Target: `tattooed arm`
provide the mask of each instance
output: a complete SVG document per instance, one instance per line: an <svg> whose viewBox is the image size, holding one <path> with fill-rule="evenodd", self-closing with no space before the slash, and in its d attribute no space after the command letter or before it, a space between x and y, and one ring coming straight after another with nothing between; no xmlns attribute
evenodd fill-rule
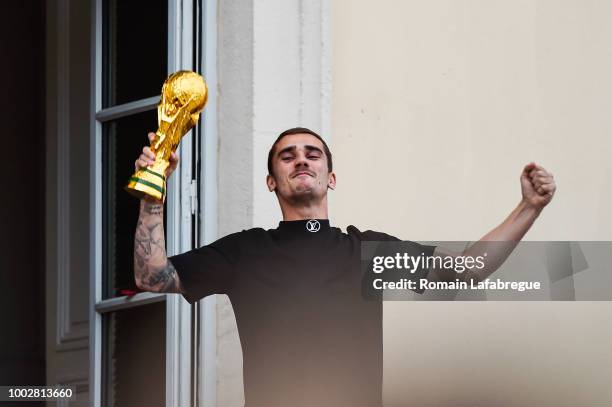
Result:
<svg viewBox="0 0 612 407"><path fill-rule="evenodd" d="M134 259L135 280L138 287L144 291L178 293L182 292L182 287L177 273L172 263L168 260L166 255L163 219L163 203L155 201L149 201L142 199L140 206L140 213L135 236Z"/></svg>
<svg viewBox="0 0 612 407"><path fill-rule="evenodd" d="M140 212L135 235L134 260L134 276L137 287L145 291L182 293L183 291L177 272L171 262L167 259L165 245L163 218L163 203L155 200L141 199ZM135 163L135 169L138 170L154 163L155 155L147 145ZM173 152L170 157L170 165L165 173L168 179L178 164L178 156ZM148 138L151 143L156 133L149 133Z"/></svg>

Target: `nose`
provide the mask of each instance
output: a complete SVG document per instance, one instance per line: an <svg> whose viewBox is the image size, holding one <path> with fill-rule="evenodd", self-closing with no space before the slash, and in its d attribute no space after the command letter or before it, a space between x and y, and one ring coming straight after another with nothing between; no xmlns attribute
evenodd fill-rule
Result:
<svg viewBox="0 0 612 407"><path fill-rule="evenodd" d="M296 157L295 164L298 168L302 166L307 167L309 166L307 158L305 153L300 151L301 152L298 152Z"/></svg>

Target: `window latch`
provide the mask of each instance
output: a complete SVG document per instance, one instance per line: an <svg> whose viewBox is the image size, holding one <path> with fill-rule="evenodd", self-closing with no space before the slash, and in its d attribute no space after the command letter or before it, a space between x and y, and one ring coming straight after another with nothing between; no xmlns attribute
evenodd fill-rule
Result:
<svg viewBox="0 0 612 407"><path fill-rule="evenodd" d="M189 195L190 199L190 204L191 214L195 216L197 204L197 181L195 180L191 180L190 187L190 191Z"/></svg>

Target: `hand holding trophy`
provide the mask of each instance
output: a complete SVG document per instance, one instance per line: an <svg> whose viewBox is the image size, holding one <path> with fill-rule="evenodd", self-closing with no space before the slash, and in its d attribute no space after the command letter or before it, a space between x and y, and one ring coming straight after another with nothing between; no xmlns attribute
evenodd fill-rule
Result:
<svg viewBox="0 0 612 407"><path fill-rule="evenodd" d="M135 172L130 179L128 184L124 189L140 199L149 196L161 201L165 201L166 191L166 171L169 165L170 156L177 148L182 137L197 123L199 116L207 101L208 92L206 84L203 78L195 72L187 71L179 71L169 76L163 84L161 99L158 105L158 128L152 141L150 149L155 155L155 162L150 165Z"/></svg>

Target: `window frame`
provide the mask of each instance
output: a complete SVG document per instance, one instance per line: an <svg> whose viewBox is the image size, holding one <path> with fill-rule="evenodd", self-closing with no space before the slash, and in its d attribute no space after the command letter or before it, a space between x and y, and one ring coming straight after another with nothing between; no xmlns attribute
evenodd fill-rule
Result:
<svg viewBox="0 0 612 407"><path fill-rule="evenodd" d="M90 272L90 406L101 407L103 387L102 366L103 343L102 330L103 317L110 312L147 305L156 302L166 302L166 406L186 407L196 404L199 387L195 379L199 370L194 368L197 346L191 346L197 334L197 306L191 307L181 296L172 294L139 293L128 299L126 296L103 299L103 250L103 235L102 212L103 208L102 161L103 124L116 119L156 109L160 96L150 97L111 107L103 108L103 26L104 0L93 0L91 49L92 69L91 75L92 115L90 130L90 214L91 252ZM200 134L204 126L201 121L196 128L183 137L178 152L181 164L167 185L166 214L167 220L166 241L167 253L171 255L192 249L201 229L198 215L197 202L191 195L200 175L194 171L200 151L194 149L194 134ZM181 69L198 69L194 56L199 46L198 34L204 31L200 24L198 32L193 28L204 21L196 17L203 15L202 0L168 0L168 74ZM205 122L214 122L214 116Z"/></svg>

